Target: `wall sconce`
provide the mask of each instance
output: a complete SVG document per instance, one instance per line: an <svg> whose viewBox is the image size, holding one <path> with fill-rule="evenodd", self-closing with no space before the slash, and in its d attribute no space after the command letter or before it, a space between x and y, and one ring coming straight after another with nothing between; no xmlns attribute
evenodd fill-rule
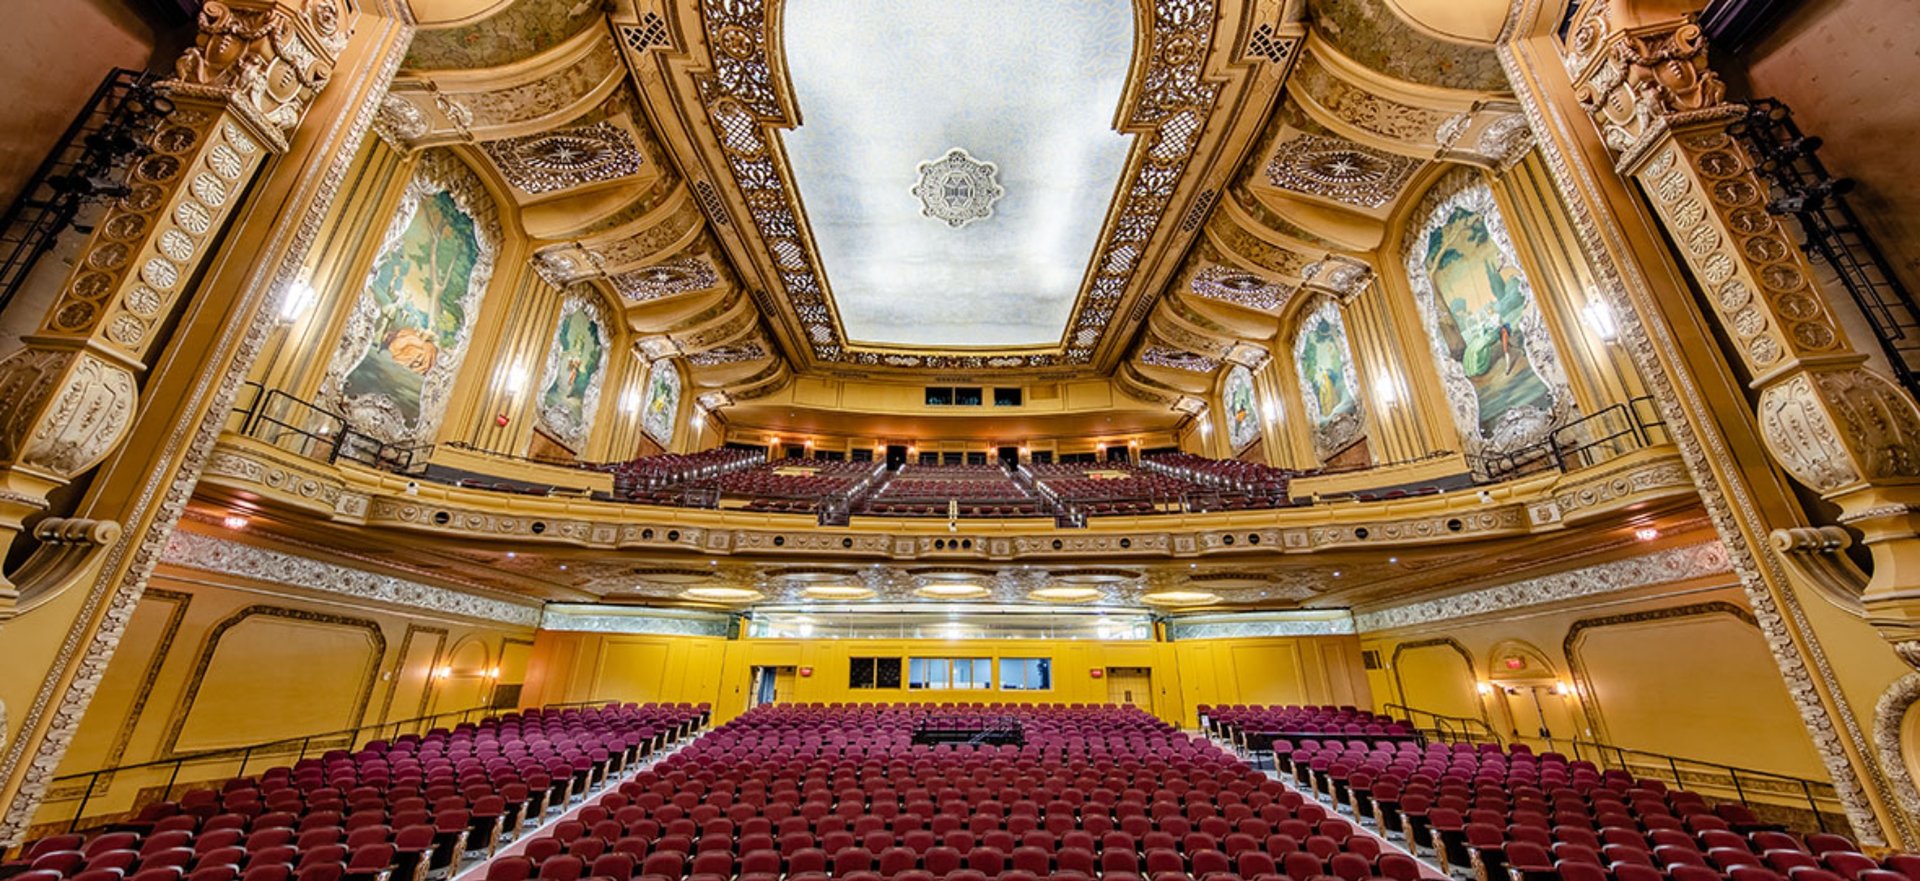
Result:
<svg viewBox="0 0 1920 881"><path fill-rule="evenodd" d="M1492 683L1485 681L1481 681L1476 684L1476 688L1479 694L1483 696L1491 695L1494 689Z"/></svg>
<svg viewBox="0 0 1920 881"><path fill-rule="evenodd" d="M1392 407L1399 402L1399 395L1397 387L1392 376L1382 371L1375 378L1376 397L1380 405L1384 408Z"/></svg>
<svg viewBox="0 0 1920 881"><path fill-rule="evenodd" d="M1573 692L1572 686L1568 683L1563 681L1557 681L1552 689L1554 693L1561 696L1571 696Z"/></svg>
<svg viewBox="0 0 1920 881"><path fill-rule="evenodd" d="M1612 309L1604 300L1592 299L1587 302L1582 310L1585 321L1599 339L1606 343L1614 343L1618 335L1618 327Z"/></svg>
<svg viewBox="0 0 1920 881"><path fill-rule="evenodd" d="M505 393L510 397L518 397L525 389L529 380L528 370L525 366L516 364L510 367L505 375L503 386Z"/></svg>
<svg viewBox="0 0 1920 881"><path fill-rule="evenodd" d="M498 679L501 675L501 670L497 665L489 669L486 674L489 679Z"/></svg>
<svg viewBox="0 0 1920 881"><path fill-rule="evenodd" d="M291 283L282 296L278 317L281 324L288 325L296 323L310 312L318 298L317 292L309 280L303 278Z"/></svg>
<svg viewBox="0 0 1920 881"><path fill-rule="evenodd" d="M441 666L434 670L433 674L435 678L444 679L451 677L453 670L451 666Z"/></svg>

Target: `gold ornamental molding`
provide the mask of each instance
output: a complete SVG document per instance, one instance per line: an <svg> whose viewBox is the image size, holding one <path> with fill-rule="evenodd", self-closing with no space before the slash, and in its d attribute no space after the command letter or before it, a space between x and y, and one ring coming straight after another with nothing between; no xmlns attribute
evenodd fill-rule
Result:
<svg viewBox="0 0 1920 881"><path fill-rule="evenodd" d="M695 182L717 190L723 237L762 280L769 317L799 365L853 377L895 369L978 370L1092 369L1116 353L1150 306L1164 260L1192 237L1214 196L1198 201L1201 184L1232 159L1223 115L1263 108L1290 66L1305 29L1300 25L1250 21L1257 16L1229 14L1237 0L1135 0L1142 55L1135 60L1117 128L1138 135L1063 338L1056 345L995 350L925 350L856 344L847 338L788 168L781 133L798 122L783 70L778 25L782 0L686 0L617 28L649 101L693 103L684 116L699 155L687 165L706 165L720 171L714 183ZM1255 77L1262 62L1283 72L1275 77Z"/></svg>

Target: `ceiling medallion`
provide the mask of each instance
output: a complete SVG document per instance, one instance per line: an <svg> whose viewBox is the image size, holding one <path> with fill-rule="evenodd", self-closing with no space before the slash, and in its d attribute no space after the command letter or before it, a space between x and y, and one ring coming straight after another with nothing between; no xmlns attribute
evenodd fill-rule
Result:
<svg viewBox="0 0 1920 881"><path fill-rule="evenodd" d="M539 194L631 176L639 171L642 160L630 134L618 124L604 120L593 124L486 143L483 148L513 186L530 194Z"/></svg>
<svg viewBox="0 0 1920 881"><path fill-rule="evenodd" d="M1266 168L1266 175L1270 183L1281 188L1329 198L1367 208L1377 208L1392 201L1419 163L1409 158L1369 150L1351 141L1308 134L1302 134L1281 145Z"/></svg>
<svg viewBox="0 0 1920 881"><path fill-rule="evenodd" d="M1294 292L1293 288L1271 282L1259 275L1226 266L1212 265L1203 270L1194 277L1190 288L1196 293L1205 297L1265 311L1276 311L1289 300Z"/></svg>
<svg viewBox="0 0 1920 881"><path fill-rule="evenodd" d="M917 164L918 181L910 192L921 202L923 215L943 221L953 229L992 216L992 205L1003 196L1005 191L996 181L997 168L995 164L976 160L964 149L956 147L948 151L942 158Z"/></svg>
<svg viewBox="0 0 1920 881"><path fill-rule="evenodd" d="M610 276L609 281L622 296L630 301L644 302L694 290L704 290L718 284L719 278L712 266L704 259L688 257L674 260Z"/></svg>

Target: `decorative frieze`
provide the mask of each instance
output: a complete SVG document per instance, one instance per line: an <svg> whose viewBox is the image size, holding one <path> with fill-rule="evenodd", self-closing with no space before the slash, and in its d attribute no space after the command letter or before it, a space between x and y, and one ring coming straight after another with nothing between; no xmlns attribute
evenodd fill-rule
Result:
<svg viewBox="0 0 1920 881"><path fill-rule="evenodd" d="M179 529L172 534L160 558L162 563L306 590L313 590L369 601L532 629L540 623L540 605L533 601L518 603L472 595L464 592L243 543L198 532Z"/></svg>
<svg viewBox="0 0 1920 881"><path fill-rule="evenodd" d="M1367 633L1442 622L1481 615L1507 613L1535 606L1727 573L1731 570L1725 547L1717 541L1667 549L1645 555L1474 590L1437 599L1355 613L1354 618L1358 631Z"/></svg>

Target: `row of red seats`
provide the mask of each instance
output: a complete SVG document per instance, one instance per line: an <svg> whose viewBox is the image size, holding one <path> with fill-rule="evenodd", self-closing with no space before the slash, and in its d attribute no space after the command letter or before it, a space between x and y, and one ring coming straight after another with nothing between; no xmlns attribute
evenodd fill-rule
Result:
<svg viewBox="0 0 1920 881"><path fill-rule="evenodd" d="M490 854L501 840L567 804L643 755L690 733L707 718L707 707L685 704L528 711L369 744L352 753L341 749L210 788L191 789L179 798L146 806L132 819L91 835L56 835L30 844L19 858L0 865L0 877L20 881L295 881L418 881L429 872L454 872L468 853Z"/></svg>
<svg viewBox="0 0 1920 881"><path fill-rule="evenodd" d="M1218 748L1131 707L828 707L815 705L758 707L623 784L541 839L529 841L524 854L492 863L487 881L572 881L585 876L656 881L763 881L818 878L972 881L1188 879L1281 876L1282 870L1317 876L1334 873L1346 881L1417 881L1420 868L1404 855L1381 852L1377 841ZM1027 742L1018 746L924 745L911 742L915 729L967 730L1008 724L1017 721Z"/></svg>
<svg viewBox="0 0 1920 881"><path fill-rule="evenodd" d="M1277 762L1301 784L1387 834L1433 854L1447 868L1468 870L1490 881L1920 881L1920 857L1897 853L1876 860L1843 836L1822 833L1800 834L1760 821L1744 804L1711 802L1699 794L1552 753L1533 754L1525 745L1372 743L1342 738L1275 744Z"/></svg>

